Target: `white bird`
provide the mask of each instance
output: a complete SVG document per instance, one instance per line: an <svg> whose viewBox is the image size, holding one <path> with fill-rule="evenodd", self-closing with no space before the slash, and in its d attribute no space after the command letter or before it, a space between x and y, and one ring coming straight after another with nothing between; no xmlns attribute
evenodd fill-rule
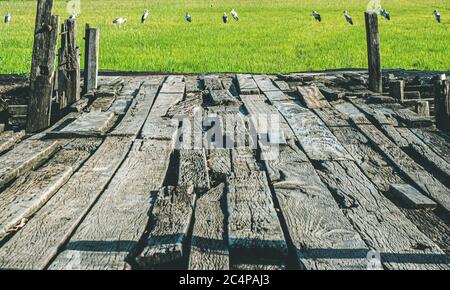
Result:
<svg viewBox="0 0 450 290"><path fill-rule="evenodd" d="M69 17L70 20L75 20L77 16L77 13L76 12L72 12L72 13Z"/></svg>
<svg viewBox="0 0 450 290"><path fill-rule="evenodd" d="M231 14L234 20L238 21L239 20L239 16L237 12L233 9L232 8Z"/></svg>
<svg viewBox="0 0 450 290"><path fill-rule="evenodd" d="M349 24L353 25L353 21L351 17L348 13L348 11L344 11L343 13L344 13L345 18Z"/></svg>
<svg viewBox="0 0 450 290"><path fill-rule="evenodd" d="M11 13L7 13L4 18L4 22L7 24L9 24L11 21L11 17L12 19Z"/></svg>
<svg viewBox="0 0 450 290"><path fill-rule="evenodd" d="M384 17L385 19L390 20L391 20L391 18L389 12L387 10L380 8L379 11L380 15Z"/></svg>
<svg viewBox="0 0 450 290"><path fill-rule="evenodd" d="M434 14L437 22L440 23L441 23L441 16L439 12L437 11L439 10L434 10Z"/></svg>
<svg viewBox="0 0 450 290"><path fill-rule="evenodd" d="M224 12L223 16L222 19L223 17L223 22L226 24L228 21L228 17L226 13L227 12Z"/></svg>
<svg viewBox="0 0 450 290"><path fill-rule="evenodd" d="M313 18L314 17L316 21L321 22L322 18L321 20L321 16L317 11L313 11L312 14Z"/></svg>
<svg viewBox="0 0 450 290"><path fill-rule="evenodd" d="M126 23L127 21L127 19L123 18L115 18L117 19L113 20L113 24L118 26L119 29L120 27L120 25Z"/></svg>
<svg viewBox="0 0 450 290"><path fill-rule="evenodd" d="M149 15L149 10L145 10L143 16L142 14L141 22L142 24L145 23Z"/></svg>
<svg viewBox="0 0 450 290"><path fill-rule="evenodd" d="M186 21L187 21L191 23L192 22L192 18L190 14L187 12L186 13L185 17Z"/></svg>

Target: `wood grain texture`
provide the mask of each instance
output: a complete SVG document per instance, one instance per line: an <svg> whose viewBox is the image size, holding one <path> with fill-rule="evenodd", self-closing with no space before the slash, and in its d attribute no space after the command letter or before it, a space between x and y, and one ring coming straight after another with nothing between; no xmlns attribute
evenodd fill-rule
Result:
<svg viewBox="0 0 450 290"><path fill-rule="evenodd" d="M44 269L56 254L59 248L63 245L103 191L128 153L132 142L132 138L108 137L92 156L72 177L34 216L31 220L4 245L0 249L0 268L11 269Z"/></svg>
<svg viewBox="0 0 450 290"><path fill-rule="evenodd" d="M237 80L239 87L239 91L241 95L250 94L259 94L259 90L257 85L252 76L253 75L245 74L237 74Z"/></svg>
<svg viewBox="0 0 450 290"><path fill-rule="evenodd" d="M371 182L352 161L323 161L318 173L323 181L329 188L344 211L347 217L369 247L380 251L382 263L387 269L448 269L448 258L442 250L421 232L402 214L400 210L378 191Z"/></svg>
<svg viewBox="0 0 450 290"><path fill-rule="evenodd" d="M330 107L330 105L326 99L322 94L318 88L319 87L313 86L298 86L297 89L301 99L306 106L307 108L314 109L326 108Z"/></svg>
<svg viewBox="0 0 450 290"><path fill-rule="evenodd" d="M226 190L225 184L221 183L204 194L200 195L196 203L194 221L190 252L188 270L229 270L229 256L228 245L226 241L226 220L224 210Z"/></svg>
<svg viewBox="0 0 450 290"><path fill-rule="evenodd" d="M293 144L289 145L281 146L279 158L265 162L283 216L287 226L288 234L295 248L296 259L299 266L304 269L332 269L336 270L349 269L366 269L366 255L369 250L363 241L339 208L330 192L315 172L314 168L302 152Z"/></svg>
<svg viewBox="0 0 450 290"><path fill-rule="evenodd" d="M4 187L9 182L13 180L20 175L38 167L60 149L61 143L57 141L25 140L6 153L0 156L0 164L3 164L0 168L0 188Z"/></svg>
<svg viewBox="0 0 450 290"><path fill-rule="evenodd" d="M25 138L25 132L23 131L18 132L10 131L3 131L5 132L0 132L0 155L14 147L14 146Z"/></svg>
<svg viewBox="0 0 450 290"><path fill-rule="evenodd" d="M133 145L127 157L99 199L62 250L48 269L125 269L131 267L128 263L136 252L139 241L144 234L148 221L148 215L154 202L151 193L157 192L162 185L168 168L172 149L170 141L150 140L136 140Z"/></svg>
<svg viewBox="0 0 450 290"><path fill-rule="evenodd" d="M353 160L353 158L337 140L336 138L321 120L311 111L293 102L278 102L274 104L285 118L289 124L301 145L304 150L310 159L315 160Z"/></svg>
<svg viewBox="0 0 450 290"><path fill-rule="evenodd" d="M151 109L155 99L160 83L162 80L161 78L157 78L152 80L154 82L144 82L141 87L137 96L132 102L130 107L120 123L117 126L111 133L111 135L120 136L137 136L139 133Z"/></svg>
<svg viewBox="0 0 450 290"><path fill-rule="evenodd" d="M158 194L156 202L151 214L151 228L148 237L145 242L146 246L140 255L136 259L138 264L144 268L150 268L177 261L183 257L186 239L192 220L196 194L192 193L192 188L178 187L167 186L161 189Z"/></svg>
<svg viewBox="0 0 450 290"><path fill-rule="evenodd" d="M46 136L49 138L63 138L86 137L100 137L105 135L114 124L116 120L114 113L97 111L97 112L84 113L79 116L76 120L64 127L48 132Z"/></svg>
<svg viewBox="0 0 450 290"><path fill-rule="evenodd" d="M4 191L0 195L0 237L13 230L14 227L32 215L54 195L60 187L66 183L71 176L97 148L101 144L101 140L97 139L79 139L68 143L45 164L41 167L33 171L20 175L16 181Z"/></svg>

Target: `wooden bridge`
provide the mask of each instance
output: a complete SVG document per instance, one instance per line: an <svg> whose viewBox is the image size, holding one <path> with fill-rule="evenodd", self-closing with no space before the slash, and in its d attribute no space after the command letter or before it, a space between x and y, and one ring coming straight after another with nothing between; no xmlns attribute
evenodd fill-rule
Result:
<svg viewBox="0 0 450 290"><path fill-rule="evenodd" d="M45 131L34 135L8 131L0 133L0 268L9 269L365 269L374 265L386 269L449 269L450 237L449 222L450 198L450 136L436 129L432 119L418 115L386 95L373 93L367 90L368 75L362 72L335 72L282 75L276 76L239 74L106 76L99 77L99 88L72 105L73 112ZM279 116L280 124L278 132L257 124L254 116ZM223 139L233 146L216 146ZM208 134L212 125L220 129L214 134ZM278 158L265 158L274 150ZM244 136L245 143L238 146L237 140ZM226 122L228 116L234 116L233 123ZM256 130L256 138L252 138L251 129ZM203 122L212 117L214 122Z"/></svg>

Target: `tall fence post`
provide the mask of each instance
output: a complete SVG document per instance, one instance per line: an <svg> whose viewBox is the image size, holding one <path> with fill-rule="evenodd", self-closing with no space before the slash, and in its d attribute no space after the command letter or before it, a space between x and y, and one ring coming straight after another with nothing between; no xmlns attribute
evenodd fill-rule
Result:
<svg viewBox="0 0 450 290"><path fill-rule="evenodd" d="M59 51L58 80L58 98L59 108L63 109L79 100L80 98L80 52L76 42L76 36L77 32L75 19L67 19L61 26L61 47Z"/></svg>
<svg viewBox="0 0 450 290"><path fill-rule="evenodd" d="M99 47L99 28L90 28L89 24L86 24L85 39L85 49L84 72L84 91L87 92L93 90L97 88L98 67Z"/></svg>
<svg viewBox="0 0 450 290"><path fill-rule="evenodd" d="M365 12L366 36L367 40L368 58L369 84L369 89L374 92L378 93L382 93L382 78L381 63L380 42L380 38L378 22L378 17L377 13L373 11L368 11L370 12Z"/></svg>
<svg viewBox="0 0 450 290"><path fill-rule="evenodd" d="M57 16L52 15L53 0L37 0L37 10L35 26L34 42L30 78L30 95L28 109L28 117L26 131L30 133L34 133L42 130L50 126L52 96L53 90L53 79L56 56L56 52L58 33L58 24L59 20Z"/></svg>
<svg viewBox="0 0 450 290"><path fill-rule="evenodd" d="M450 92L449 80L445 78L444 74L441 79L435 82L435 108L436 126L440 129L445 131L450 132L450 96L449 90Z"/></svg>

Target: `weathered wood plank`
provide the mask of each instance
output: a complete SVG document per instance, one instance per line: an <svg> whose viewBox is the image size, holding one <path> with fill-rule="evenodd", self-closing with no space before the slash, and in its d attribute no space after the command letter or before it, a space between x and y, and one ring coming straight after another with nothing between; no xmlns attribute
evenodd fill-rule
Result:
<svg viewBox="0 0 450 290"><path fill-rule="evenodd" d="M59 150L61 145L58 141L25 140L6 153L0 156L0 164L2 165L0 168L0 188L2 188L8 183L20 175L40 166L43 163L51 156Z"/></svg>
<svg viewBox="0 0 450 290"><path fill-rule="evenodd" d="M38 0L37 5L32 60L30 78L30 96L28 106L28 119L26 131L30 133L34 133L42 130L50 126L51 107L53 88L53 80L55 68L56 54L58 35L58 27L59 17L52 15L53 0Z"/></svg>
<svg viewBox="0 0 450 290"><path fill-rule="evenodd" d="M184 80L186 84L186 93L198 93L202 91L203 89L202 83L201 82L199 78L195 76L186 76Z"/></svg>
<svg viewBox="0 0 450 290"><path fill-rule="evenodd" d="M108 137L94 154L69 180L33 217L30 221L5 244L0 249L0 268L9 269L44 269L57 253L59 248L64 244L105 188L129 151L133 138L125 137Z"/></svg>
<svg viewBox="0 0 450 290"><path fill-rule="evenodd" d="M52 263L48 269L125 269L131 267L129 263L131 258L136 255L137 246L146 229L148 221L148 213L153 205L151 192L157 192L163 184L169 164L172 148L169 141L151 140L136 140L130 152L104 192L60 253Z"/></svg>
<svg viewBox="0 0 450 290"><path fill-rule="evenodd" d="M193 186L196 193L201 193L206 191L210 189L210 184L207 164L206 159L205 149L179 149L180 154L179 179L178 184L186 186L186 187Z"/></svg>
<svg viewBox="0 0 450 290"><path fill-rule="evenodd" d="M356 126L371 142L392 164L409 178L411 182L421 189L422 192L436 201L448 212L450 209L450 190L442 184L422 167L413 160L404 152L390 140L383 135L374 125L360 125L356 124Z"/></svg>
<svg viewBox="0 0 450 290"><path fill-rule="evenodd" d="M266 166L287 227L288 233L295 249L296 258L299 266L305 269L366 269L366 255L369 250L359 235L354 229L335 202L334 198L315 172L314 168L309 162L305 154L300 151L294 144L280 146L279 159L265 161Z"/></svg>
<svg viewBox="0 0 450 290"><path fill-rule="evenodd" d="M279 91L268 91L264 92L264 94L270 102L282 101L286 101L290 100L288 96L282 91L278 90Z"/></svg>
<svg viewBox="0 0 450 290"><path fill-rule="evenodd" d="M212 106L227 105L234 105L237 103L237 99L231 95L231 93L227 90L211 90L209 93L209 100Z"/></svg>
<svg viewBox="0 0 450 290"><path fill-rule="evenodd" d="M440 134L442 132L432 130L416 129L412 128L411 131L415 134L433 150L437 154L446 160L450 160L450 139L447 139Z"/></svg>
<svg viewBox="0 0 450 290"><path fill-rule="evenodd" d="M322 94L319 89L315 86L298 86L297 90L302 100L306 106L307 107L311 109L315 109L326 108L330 107L330 105L326 99Z"/></svg>
<svg viewBox="0 0 450 290"><path fill-rule="evenodd" d="M345 98L345 92L330 88L325 86L320 86L322 87L319 87L320 92L324 95L327 100L332 101L333 101Z"/></svg>
<svg viewBox="0 0 450 290"><path fill-rule="evenodd" d="M232 173L231 158L231 153L229 149L217 148L209 150L207 157L207 165L209 169L209 173L212 185L217 185L213 182L219 183L217 182L225 182L227 177Z"/></svg>
<svg viewBox="0 0 450 290"><path fill-rule="evenodd" d="M89 24L86 24L85 35L85 47L84 82L84 91L86 92L97 89L98 83L98 78L99 62L98 64L99 56L99 40L100 30L97 28L90 28Z"/></svg>
<svg viewBox="0 0 450 290"><path fill-rule="evenodd" d="M310 159L315 160L353 160L352 156L350 156L343 146L338 142L336 138L320 119L311 111L298 105L293 102L278 102L274 104L285 118L291 127L302 147Z"/></svg>
<svg viewBox="0 0 450 290"><path fill-rule="evenodd" d="M218 75L208 75L201 77L201 78L204 88L209 91L216 90L222 90L224 89Z"/></svg>
<svg viewBox="0 0 450 290"><path fill-rule="evenodd" d="M184 76L183 76L172 75L167 78L162 87L160 91L160 94L184 94L186 85L184 81Z"/></svg>
<svg viewBox="0 0 450 290"><path fill-rule="evenodd" d="M142 84L138 94L135 99L134 98L130 107L120 123L117 126L111 133L111 135L118 136L137 136L139 133L151 109L153 104L160 84L161 78L153 80L159 83L157 85L150 83L146 83Z"/></svg>
<svg viewBox="0 0 450 290"><path fill-rule="evenodd" d="M0 155L14 147L14 146L25 138L25 133L24 131L16 132L10 131L6 131L4 132L0 132Z"/></svg>
<svg viewBox="0 0 450 290"><path fill-rule="evenodd" d="M382 76L381 63L380 40L380 36L378 24L378 16L377 12L371 11L369 12L365 12L365 17L366 33L368 56L369 85L369 89L374 92L381 93L382 91Z"/></svg>
<svg viewBox="0 0 450 290"><path fill-rule="evenodd" d="M430 208L434 209L437 205L436 203L420 193L417 189L408 184L391 184L390 189L391 193L397 198L401 200L407 207L412 208Z"/></svg>
<svg viewBox="0 0 450 290"><path fill-rule="evenodd" d="M101 144L101 140L97 139L79 139L64 145L60 151L56 153L54 157L43 166L36 170L22 175L9 187L0 194L0 237L10 231L17 225L32 215L55 194L60 187L67 182L70 177L92 153Z"/></svg>
<svg viewBox="0 0 450 290"><path fill-rule="evenodd" d="M285 258L287 254L287 246L275 209L265 173L256 171L247 171L246 174L232 174L226 183L229 190L227 197L228 219L228 242L232 258L238 260L245 257Z"/></svg>
<svg viewBox="0 0 450 290"><path fill-rule="evenodd" d="M192 188L167 186L163 188L159 191L155 205L151 214L151 227L149 235L146 241L146 245L143 251L136 259L138 264L144 268L156 267L165 264L175 262L183 257L184 253L184 248L189 228L190 228L193 215L193 210L196 195L192 193Z"/></svg>
<svg viewBox="0 0 450 290"><path fill-rule="evenodd" d="M253 78L255 81L260 90L265 93L265 92L276 91L280 91L269 77L265 75L253 75Z"/></svg>
<svg viewBox="0 0 450 290"><path fill-rule="evenodd" d="M226 219L223 210L225 202L225 197L226 193L225 184L221 183L206 193L200 196L197 200L195 210L195 222L193 228L188 270L229 270L229 256L228 245L226 241L225 223Z"/></svg>
<svg viewBox="0 0 450 290"><path fill-rule="evenodd" d="M433 125L433 121L429 118L423 117L418 115L414 112L408 109L394 109L394 113L395 112L398 119L403 122L409 127L416 128L425 127L429 127Z"/></svg>
<svg viewBox="0 0 450 290"><path fill-rule="evenodd" d="M222 84L225 90L228 90L232 96L236 97L239 95L238 92L238 91L234 83L235 76L231 77L232 76L224 76L220 77Z"/></svg>
<svg viewBox="0 0 450 290"><path fill-rule="evenodd" d="M248 74L237 74L237 79L239 86L239 93L243 95L248 94L252 95L253 94L259 94L259 90L256 83L253 79L252 75Z"/></svg>
<svg viewBox="0 0 450 290"><path fill-rule="evenodd" d="M105 135L109 129L113 126L116 120L114 113L108 112L91 112L89 113L85 113L83 114L73 122L64 127L48 132L46 136L50 138L61 138L84 137L99 137Z"/></svg>
<svg viewBox="0 0 450 290"><path fill-rule="evenodd" d="M108 109L107 111L110 112L114 113L116 115L125 115L132 102L132 100L131 99L119 98L117 99L114 100L114 101Z"/></svg>
<svg viewBox="0 0 450 290"><path fill-rule="evenodd" d="M449 269L448 259L444 252L420 231L402 214L400 210L385 197L377 191L371 182L352 161L323 161L318 172L322 180L326 184L349 219L369 247L381 251L381 263L388 269Z"/></svg>

